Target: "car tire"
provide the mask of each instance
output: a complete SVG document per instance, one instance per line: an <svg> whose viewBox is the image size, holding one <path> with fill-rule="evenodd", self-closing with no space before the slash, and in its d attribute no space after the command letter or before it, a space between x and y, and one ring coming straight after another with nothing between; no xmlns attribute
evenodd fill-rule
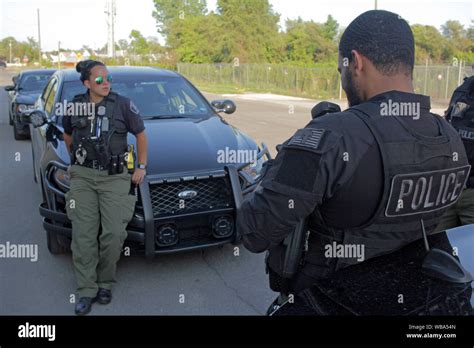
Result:
<svg viewBox="0 0 474 348"><path fill-rule="evenodd" d="M54 255L65 254L69 252L70 252L70 246L64 245L68 242L64 239L67 239L67 237L58 235L58 234L50 231L46 231L47 233L47 246L50 253Z"/></svg>
<svg viewBox="0 0 474 348"><path fill-rule="evenodd" d="M19 134L18 131L17 127L17 123L15 122L13 122L13 127L14 139L17 140L24 140L28 139L28 135Z"/></svg>

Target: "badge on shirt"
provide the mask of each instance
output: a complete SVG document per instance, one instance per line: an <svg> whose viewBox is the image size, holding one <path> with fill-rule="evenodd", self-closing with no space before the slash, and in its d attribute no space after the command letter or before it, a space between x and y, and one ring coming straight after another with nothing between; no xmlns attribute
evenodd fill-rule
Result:
<svg viewBox="0 0 474 348"><path fill-rule="evenodd" d="M130 101L130 111L131 111L136 114L138 115L139 113L139 111L135 104L134 105L133 101Z"/></svg>
<svg viewBox="0 0 474 348"><path fill-rule="evenodd" d="M104 116L106 112L106 110L105 106L102 105L98 107L97 114L100 116Z"/></svg>

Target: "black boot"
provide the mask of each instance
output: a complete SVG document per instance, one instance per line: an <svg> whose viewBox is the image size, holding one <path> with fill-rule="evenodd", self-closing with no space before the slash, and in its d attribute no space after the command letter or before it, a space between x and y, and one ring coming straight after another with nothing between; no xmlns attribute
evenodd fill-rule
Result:
<svg viewBox="0 0 474 348"><path fill-rule="evenodd" d="M105 289L100 287L96 297L97 302L101 304L107 304L111 302L112 296L111 290Z"/></svg>
<svg viewBox="0 0 474 348"><path fill-rule="evenodd" d="M75 306L75 314L78 315L85 315L89 313L91 309L93 301L93 298L89 297L81 297L78 302Z"/></svg>

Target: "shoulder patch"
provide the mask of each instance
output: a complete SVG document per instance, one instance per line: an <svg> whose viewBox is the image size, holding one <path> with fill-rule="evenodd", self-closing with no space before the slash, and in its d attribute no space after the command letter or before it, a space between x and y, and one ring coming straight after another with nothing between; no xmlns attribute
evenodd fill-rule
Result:
<svg viewBox="0 0 474 348"><path fill-rule="evenodd" d="M132 100L130 100L130 111L134 113L135 114L139 114L139 111L135 104L134 104Z"/></svg>
<svg viewBox="0 0 474 348"><path fill-rule="evenodd" d="M303 129L299 129L291 139L288 143L289 146L294 145L292 146L297 146L305 148L308 148L312 150L317 150L319 147L322 139L326 131L323 129L319 129L305 128Z"/></svg>

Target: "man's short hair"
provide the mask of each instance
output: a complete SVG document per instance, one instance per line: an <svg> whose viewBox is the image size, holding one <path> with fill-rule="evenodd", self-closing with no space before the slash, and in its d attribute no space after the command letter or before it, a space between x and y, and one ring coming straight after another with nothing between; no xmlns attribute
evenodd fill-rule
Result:
<svg viewBox="0 0 474 348"><path fill-rule="evenodd" d="M339 45L339 52L343 58L348 58L350 62L352 58L351 50L355 50L367 57L382 74L390 76L399 73L403 73L412 75L414 64L414 55L415 47L413 34L409 25L405 20L398 15L394 13L382 10L371 10L360 15L351 22L342 35Z"/></svg>

